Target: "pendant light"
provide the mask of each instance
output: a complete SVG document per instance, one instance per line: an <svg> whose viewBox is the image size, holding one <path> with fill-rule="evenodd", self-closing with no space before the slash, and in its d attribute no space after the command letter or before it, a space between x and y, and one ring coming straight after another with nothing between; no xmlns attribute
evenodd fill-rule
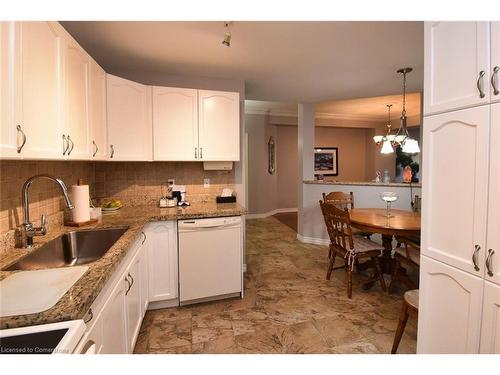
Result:
<svg viewBox="0 0 500 375"><path fill-rule="evenodd" d="M401 120L400 127L397 132L394 139L393 143L395 147L400 146L402 147L402 151L406 153L419 153L420 149L417 140L412 139L409 134L407 127L406 104L406 75L413 70L411 67L408 67L397 70L397 73L403 74L403 102L402 111L400 119Z"/></svg>
<svg viewBox="0 0 500 375"><path fill-rule="evenodd" d="M391 110L392 104L385 105L388 109L388 121L386 125L387 128L386 135L382 136L378 135L379 136L374 136L373 139L377 145L383 144L382 145L381 153L386 154L388 154L394 152L391 142L393 142L395 136L391 134L392 125L391 122Z"/></svg>

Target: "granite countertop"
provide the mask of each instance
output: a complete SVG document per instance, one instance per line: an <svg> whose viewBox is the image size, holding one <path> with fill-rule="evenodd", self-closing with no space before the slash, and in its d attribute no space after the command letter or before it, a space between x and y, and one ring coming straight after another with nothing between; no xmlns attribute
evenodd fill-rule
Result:
<svg viewBox="0 0 500 375"><path fill-rule="evenodd" d="M46 236L35 237L35 246L31 249L17 249L13 247L6 250L0 262L0 269L4 269L25 255L31 252L47 242L66 232L77 230L123 226L129 226L129 228L107 252L102 258L86 265L89 269L51 309L34 314L5 317L0 317L0 329L28 326L78 319L82 319L107 282L128 252L131 245L141 232L145 224L154 221L245 215L245 211L241 206L235 203L218 204L214 203L197 203L187 207L161 208L150 206L125 207L113 213L103 215L102 223L80 228L68 227L60 227L50 230ZM0 271L0 280L14 273L19 271Z"/></svg>
<svg viewBox="0 0 500 375"><path fill-rule="evenodd" d="M328 185L347 185L370 186L378 186L401 187L409 187L420 188L422 183L397 183L393 182L387 183L380 182L380 183L368 181L363 182L361 181L355 182L357 181L336 181L304 180L303 183L305 184Z"/></svg>

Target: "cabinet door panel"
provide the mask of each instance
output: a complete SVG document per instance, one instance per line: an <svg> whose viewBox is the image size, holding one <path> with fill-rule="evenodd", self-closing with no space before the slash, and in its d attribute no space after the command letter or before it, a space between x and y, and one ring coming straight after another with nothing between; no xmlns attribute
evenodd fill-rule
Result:
<svg viewBox="0 0 500 375"><path fill-rule="evenodd" d="M11 42L14 29L14 22L0 22L0 114L0 158L21 158L21 153L17 153L17 149L22 143L22 134L16 128L13 118L13 71L12 73L14 49Z"/></svg>
<svg viewBox="0 0 500 375"><path fill-rule="evenodd" d="M149 302L169 300L174 299L178 297L178 268L177 235L176 223L172 221L170 222L159 222L151 224L146 227L146 233L148 241L149 259Z"/></svg>
<svg viewBox="0 0 500 375"><path fill-rule="evenodd" d="M203 161L239 161L240 145L240 123L239 100L239 93L233 92L223 92L199 90L199 131L200 159Z"/></svg>
<svg viewBox="0 0 500 375"><path fill-rule="evenodd" d="M420 270L420 286L418 326L417 353L422 354L426 353L441 354L451 354L478 353L481 324L481 316L483 279L444 264L422 255Z"/></svg>
<svg viewBox="0 0 500 375"><path fill-rule="evenodd" d="M490 258L490 268L493 275L486 272L486 279L500 285L500 195L500 103L491 104L491 117L490 148L490 165L489 186L487 244L488 251L494 251Z"/></svg>
<svg viewBox="0 0 500 375"><path fill-rule="evenodd" d="M127 348L126 321L125 295L126 289L128 284L124 280L118 282L110 297L103 308L102 314L103 334L103 338L102 353L107 354L127 354Z"/></svg>
<svg viewBox="0 0 500 375"><path fill-rule="evenodd" d="M141 266L140 262L141 258L139 253L135 258L127 272L127 276L131 282L131 285L126 295L127 330L128 352L132 354L142 321L141 307L141 272L140 274Z"/></svg>
<svg viewBox="0 0 500 375"><path fill-rule="evenodd" d="M496 88L500 91L500 25L500 21L490 22L490 27L491 33L490 37L491 41L490 43L491 47L491 63L490 70L492 75L496 75L493 78ZM491 86L491 102L496 102L500 101L500 92L497 91L496 95L494 92L493 85L489 85ZM496 71L496 73L493 72Z"/></svg>
<svg viewBox="0 0 500 375"><path fill-rule="evenodd" d="M151 87L110 75L107 75L107 114L108 144L113 146L114 152L109 151L111 160L136 161L145 161L152 160L152 120Z"/></svg>
<svg viewBox="0 0 500 375"><path fill-rule="evenodd" d="M91 60L90 69L90 109L91 149L92 160L107 160L107 130L106 107L106 72L95 62Z"/></svg>
<svg viewBox="0 0 500 375"><path fill-rule="evenodd" d="M146 237L141 246L140 253L141 261L140 259L141 265L141 314L143 318L146 312L149 302L149 270L148 245L148 241Z"/></svg>
<svg viewBox="0 0 500 375"><path fill-rule="evenodd" d="M424 114L438 113L488 103L490 95L489 84L489 22L425 22L425 42L424 101ZM481 70L485 72L482 81L482 86L485 96L481 98L477 85L477 81Z"/></svg>
<svg viewBox="0 0 500 375"><path fill-rule="evenodd" d="M484 269L486 228L488 165L489 110L488 105L424 118L424 142L426 151L423 159L422 222L422 253L439 261L478 275L483 275ZM476 253L479 270L475 270L472 259L477 244L481 249Z"/></svg>
<svg viewBox="0 0 500 375"><path fill-rule="evenodd" d="M75 350L75 354L100 354L102 351L103 338L102 325L102 320L101 316L97 316L99 317L95 317L95 322L82 339Z"/></svg>
<svg viewBox="0 0 500 375"><path fill-rule="evenodd" d="M62 94L61 73L61 48L62 40L60 26L54 22L21 22L16 24L15 30L16 55L15 78L15 123L22 125L27 137L27 141L23 151L23 157L27 158L48 159L62 159L63 144L62 140L61 111Z"/></svg>
<svg viewBox="0 0 500 375"><path fill-rule="evenodd" d="M90 59L86 52L69 36L66 42L65 54L64 58L65 64L66 99L65 104L65 119L66 117L64 132L71 140L71 145L66 156L69 159L73 159L86 160L90 158L89 125L89 67Z"/></svg>
<svg viewBox="0 0 500 375"><path fill-rule="evenodd" d="M483 316L481 334L481 339L480 352L486 354L500 354L500 286L489 282L485 282L483 305Z"/></svg>
<svg viewBox="0 0 500 375"><path fill-rule="evenodd" d="M154 151L154 160L177 161L190 161L197 160L198 150L198 91L193 89L186 89L163 87L153 87L153 129Z"/></svg>

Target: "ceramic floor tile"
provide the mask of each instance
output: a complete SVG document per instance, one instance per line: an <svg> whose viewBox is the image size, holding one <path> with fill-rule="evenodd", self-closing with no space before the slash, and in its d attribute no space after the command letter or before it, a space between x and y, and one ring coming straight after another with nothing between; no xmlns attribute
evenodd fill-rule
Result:
<svg viewBox="0 0 500 375"><path fill-rule="evenodd" d="M296 241L296 232L274 218L246 220L246 253L247 271L245 275L245 299L235 298L183 307L148 311L143 322L135 349L135 353L161 353L165 354L182 353L390 353L402 303L402 291L397 291L392 295L383 292L378 284L368 290L362 290L363 283L366 279L355 273L353 279L353 298L348 300L346 290L346 272L342 269L334 270L330 281L325 279L328 262L326 246L304 244ZM400 347L399 353L416 353L416 316L410 316ZM337 259L335 265L343 265L343 259Z"/></svg>

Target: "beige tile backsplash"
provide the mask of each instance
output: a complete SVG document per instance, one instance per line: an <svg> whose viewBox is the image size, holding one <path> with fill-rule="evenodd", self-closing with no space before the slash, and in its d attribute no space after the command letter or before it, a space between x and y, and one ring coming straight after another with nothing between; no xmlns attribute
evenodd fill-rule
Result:
<svg viewBox="0 0 500 375"><path fill-rule="evenodd" d="M174 178L177 185L186 185L186 199L192 203L215 200L215 196L219 194L225 186L234 189L234 171L204 171L202 163L198 162L105 162L75 161L0 161L0 234L5 234L20 225L23 219L21 201L21 188L26 179L36 174L46 173L51 174L62 179L68 187L77 183L79 178L83 178L90 186L91 196L98 199L111 197L119 199L126 205L157 204L161 191L161 183L166 183L168 178ZM65 205L61 194L57 185L50 181L44 180L36 180L30 189L30 218L36 223L42 213L48 214L49 224L61 224ZM203 188L203 178L210 178L210 188Z"/></svg>
<svg viewBox="0 0 500 375"><path fill-rule="evenodd" d="M234 171L204 171L202 163L197 162L95 162L95 197L100 198L118 198L125 204L132 205L157 204L161 193L161 184L166 183L168 179L175 179L176 185L186 185L186 199L192 203L211 201L215 200L215 196L220 194L224 187L234 188ZM210 187L203 188L203 178L210 178Z"/></svg>

